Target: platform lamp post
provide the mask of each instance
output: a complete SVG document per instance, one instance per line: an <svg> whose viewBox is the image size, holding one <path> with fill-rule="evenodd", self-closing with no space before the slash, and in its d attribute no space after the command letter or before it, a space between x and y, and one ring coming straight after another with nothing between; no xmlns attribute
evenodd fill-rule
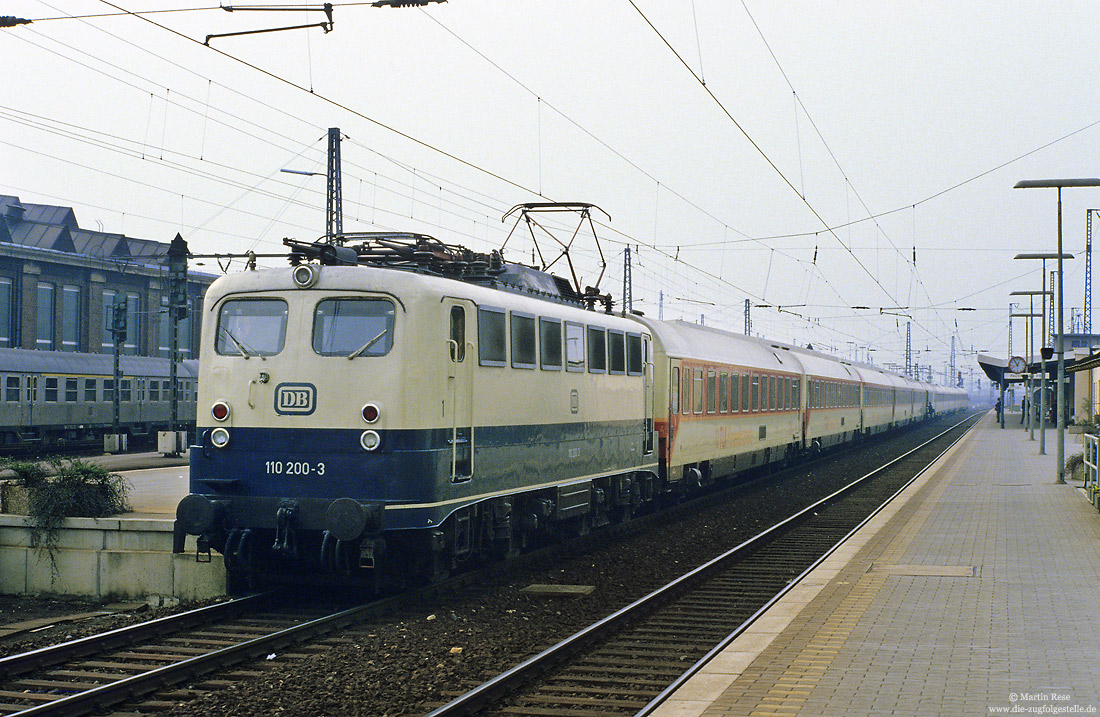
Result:
<svg viewBox="0 0 1100 717"><path fill-rule="evenodd" d="M1034 408L1032 404L1034 398L1033 381L1031 366L1034 356L1034 317L1042 318L1043 314L1034 312L1034 296L1047 293L1043 291L1014 291L1009 294L1015 296L1029 296L1029 313L1023 314L1017 313L1009 316L1029 319L1025 327L1027 335L1025 342L1027 353L1027 370L1028 374L1026 392L1028 404L1025 430L1029 431L1029 440L1034 441L1034 427L1031 419Z"/></svg>
<svg viewBox="0 0 1100 717"><path fill-rule="evenodd" d="M1013 185L1018 189L1041 188L1057 188L1057 198L1057 332L1055 349L1058 355L1057 364L1058 368L1057 381L1056 405L1058 437L1057 466L1057 484L1065 484L1065 427L1064 384L1065 377L1064 346L1063 266L1062 239L1062 204L1061 195L1063 187L1100 187L1100 178L1067 178L1061 179L1022 180Z"/></svg>
<svg viewBox="0 0 1100 717"><path fill-rule="evenodd" d="M1041 278L1043 282L1043 288L1041 306L1042 316L1041 334L1044 344L1048 331L1046 324L1046 295L1051 295L1051 302L1053 307L1053 286L1047 290L1046 281L1046 260L1065 259L1074 259L1073 254L1068 254L1048 252L1049 253L1025 253L1017 254L1013 259L1036 260L1042 261ZM1040 349L1042 361L1041 374L1040 414L1039 418L1040 432L1040 455L1046 455L1046 442L1045 438L1047 403L1047 362L1053 355L1053 348L1044 346Z"/></svg>

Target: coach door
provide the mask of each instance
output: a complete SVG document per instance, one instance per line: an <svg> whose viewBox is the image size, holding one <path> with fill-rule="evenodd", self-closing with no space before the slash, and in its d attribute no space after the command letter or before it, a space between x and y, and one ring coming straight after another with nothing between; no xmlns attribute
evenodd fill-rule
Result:
<svg viewBox="0 0 1100 717"><path fill-rule="evenodd" d="M644 455L652 455L654 451L654 436L655 432L654 415L653 376L653 363L651 353L651 341L649 336L642 336L642 366L644 377L644 400L645 434L643 446Z"/></svg>
<svg viewBox="0 0 1100 717"><path fill-rule="evenodd" d="M472 423L473 411L473 366L475 359L472 350L474 346L470 339L476 309L472 302L445 298L444 305L448 330L446 343L447 371L447 402L450 422L451 480L456 483L470 480L472 473L472 465L474 434Z"/></svg>

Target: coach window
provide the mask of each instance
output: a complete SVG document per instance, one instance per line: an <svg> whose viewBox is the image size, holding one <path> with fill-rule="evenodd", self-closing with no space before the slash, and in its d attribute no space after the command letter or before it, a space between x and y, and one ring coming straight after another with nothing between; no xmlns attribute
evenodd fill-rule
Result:
<svg viewBox="0 0 1100 717"><path fill-rule="evenodd" d="M86 378L84 381L84 401L88 403L95 403L97 400L97 380L93 378Z"/></svg>
<svg viewBox="0 0 1100 717"><path fill-rule="evenodd" d="M516 368L534 369L536 365L535 325L535 316L512 312L510 317L511 339L511 350L512 366Z"/></svg>
<svg viewBox="0 0 1100 717"><path fill-rule="evenodd" d="M800 379L794 378L792 381L792 407L797 409L801 407L800 398Z"/></svg>
<svg viewBox="0 0 1100 717"><path fill-rule="evenodd" d="M65 402L74 403L79 400L78 379L74 378L67 378L65 386Z"/></svg>
<svg viewBox="0 0 1100 717"><path fill-rule="evenodd" d="M561 322L557 320L539 317L539 340L541 368L545 370L561 371L562 367L562 345Z"/></svg>
<svg viewBox="0 0 1100 717"><path fill-rule="evenodd" d="M721 373L719 376L719 409L721 413L727 413L729 406L729 397L728 392L729 378L727 373Z"/></svg>
<svg viewBox="0 0 1100 717"><path fill-rule="evenodd" d="M693 411L697 414L702 414L704 406L704 370L700 368L694 370L693 393Z"/></svg>
<svg viewBox="0 0 1100 717"><path fill-rule="evenodd" d="M588 326L587 331L588 353L588 368L590 373L605 373L607 369L607 335L604 329L598 327Z"/></svg>
<svg viewBox="0 0 1100 717"><path fill-rule="evenodd" d="M616 375L624 375L626 371L625 335L622 331L614 330L608 330L609 373Z"/></svg>
<svg viewBox="0 0 1100 717"><path fill-rule="evenodd" d="M752 400L751 407L752 412L758 411L760 407L760 378L756 375L752 375L751 400Z"/></svg>
<svg viewBox="0 0 1100 717"><path fill-rule="evenodd" d="M466 343L465 318L465 311L463 307L459 306L452 306L450 312L450 340L455 343L449 345L449 350L452 362L464 362Z"/></svg>
<svg viewBox="0 0 1100 717"><path fill-rule="evenodd" d="M777 406L776 376L768 376L768 404L769 410L776 410Z"/></svg>
<svg viewBox="0 0 1100 717"><path fill-rule="evenodd" d="M585 366L584 353L584 326L570 322L566 322L565 329L566 371L579 372L584 371Z"/></svg>
<svg viewBox="0 0 1100 717"><path fill-rule="evenodd" d="M46 377L44 381L44 400L47 402L58 402L58 378L54 377Z"/></svg>
<svg viewBox="0 0 1100 717"><path fill-rule="evenodd" d="M160 402L160 381L156 379L151 379L149 382L149 402Z"/></svg>
<svg viewBox="0 0 1100 717"><path fill-rule="evenodd" d="M738 412L740 408L740 376L736 373L731 374L730 399L730 412Z"/></svg>
<svg viewBox="0 0 1100 717"><path fill-rule="evenodd" d="M21 385L21 377L17 376L7 376L5 380L5 400L9 402L19 402L19 398Z"/></svg>
<svg viewBox="0 0 1100 717"><path fill-rule="evenodd" d="M717 376L715 370L708 368L707 377L707 413L712 414L716 412L717 406Z"/></svg>
<svg viewBox="0 0 1100 717"><path fill-rule="evenodd" d="M689 415L691 412L691 384L692 370L685 367L683 371L682 380L681 406L683 415Z"/></svg>
<svg viewBox="0 0 1100 717"><path fill-rule="evenodd" d="M741 374L741 389L740 408L741 412L748 412L751 406L750 397L750 374Z"/></svg>
<svg viewBox="0 0 1100 717"><path fill-rule="evenodd" d="M214 350L221 355L252 357L276 355L284 348L287 322L287 303L280 299L237 299L224 302L220 310Z"/></svg>
<svg viewBox="0 0 1100 717"><path fill-rule="evenodd" d="M133 392L132 379L122 379L120 383L120 401L125 403L133 400Z"/></svg>
<svg viewBox="0 0 1100 717"><path fill-rule="evenodd" d="M670 385L671 392L670 399L670 407L671 413L675 414L679 413L680 405L680 371L679 367L673 367L672 370Z"/></svg>
<svg viewBox="0 0 1100 717"><path fill-rule="evenodd" d="M394 337L395 310L392 302L382 299L348 298L326 298L317 304L314 314L313 327L313 350L320 356L338 356L353 359L361 356L372 357L385 355L392 349Z"/></svg>
<svg viewBox="0 0 1100 717"><path fill-rule="evenodd" d="M643 345L642 336L637 334L626 334L626 347L627 373L632 376L639 376L643 374L644 370L644 366Z"/></svg>
<svg viewBox="0 0 1100 717"><path fill-rule="evenodd" d="M506 318L504 310L486 307L478 307L478 338L479 364L485 366L506 366L507 354Z"/></svg>

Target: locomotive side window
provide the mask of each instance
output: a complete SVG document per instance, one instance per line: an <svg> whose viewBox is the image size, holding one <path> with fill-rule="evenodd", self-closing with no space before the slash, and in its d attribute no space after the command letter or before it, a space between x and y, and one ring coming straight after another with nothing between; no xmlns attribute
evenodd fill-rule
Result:
<svg viewBox="0 0 1100 717"><path fill-rule="evenodd" d="M604 373L607 368L607 336L604 329L597 327L589 326L587 329L588 351L588 368L590 373Z"/></svg>
<svg viewBox="0 0 1100 717"><path fill-rule="evenodd" d="M671 413L675 414L679 413L680 405L680 371L679 367L673 367L670 384L671 393L670 402Z"/></svg>
<svg viewBox="0 0 1100 717"><path fill-rule="evenodd" d="M623 375L626 371L626 360L625 335L622 331L608 330L609 350L609 373L617 375Z"/></svg>
<svg viewBox="0 0 1100 717"><path fill-rule="evenodd" d="M565 328L566 367L567 371L583 371L585 366L584 351L584 327L578 324L567 322Z"/></svg>
<svg viewBox="0 0 1100 717"><path fill-rule="evenodd" d="M479 364L485 366L505 366L507 358L507 343L505 314L503 310L484 307L478 307L478 336Z"/></svg>
<svg viewBox="0 0 1100 717"><path fill-rule="evenodd" d="M383 356L392 349L394 329L394 306L389 300L354 298L329 298L319 302L314 312L313 331L313 350L321 356L340 356L352 359L361 356Z"/></svg>
<svg viewBox="0 0 1100 717"><path fill-rule="evenodd" d="M287 303L280 299L238 299L225 301L220 310L214 350L220 355L241 356L268 356L278 354L284 348L287 322Z"/></svg>
<svg viewBox="0 0 1100 717"><path fill-rule="evenodd" d="M561 321L545 318L539 318L539 335L541 368L545 370L555 370L560 371L562 367L562 346Z"/></svg>
<svg viewBox="0 0 1100 717"><path fill-rule="evenodd" d="M528 315L511 312L511 344L512 366L517 368L534 369L536 365L535 324L535 317Z"/></svg>
<svg viewBox="0 0 1100 717"><path fill-rule="evenodd" d="M465 352L466 335L465 332L465 311L463 307L459 306L452 306L450 313L450 339L455 343L449 347L452 361L460 362L464 362Z"/></svg>
<svg viewBox="0 0 1100 717"><path fill-rule="evenodd" d="M644 366L642 336L634 334L627 334L626 339L627 374L634 376L643 374Z"/></svg>

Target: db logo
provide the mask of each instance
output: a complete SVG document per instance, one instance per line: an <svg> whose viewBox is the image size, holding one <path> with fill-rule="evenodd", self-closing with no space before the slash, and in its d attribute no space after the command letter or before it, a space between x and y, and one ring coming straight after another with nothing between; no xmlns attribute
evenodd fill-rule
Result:
<svg viewBox="0 0 1100 717"><path fill-rule="evenodd" d="M313 384L305 383L284 383L276 386L275 393L275 412L280 415L311 415L316 409L316 388Z"/></svg>

